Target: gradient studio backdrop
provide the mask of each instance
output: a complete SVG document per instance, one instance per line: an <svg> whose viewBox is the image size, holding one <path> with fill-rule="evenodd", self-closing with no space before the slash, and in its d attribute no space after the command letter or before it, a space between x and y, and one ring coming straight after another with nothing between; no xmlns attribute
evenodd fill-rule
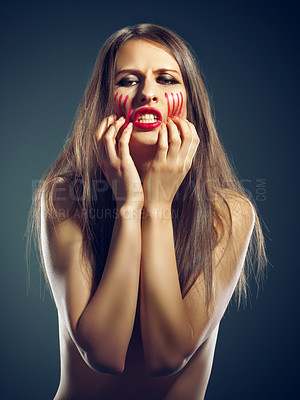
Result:
<svg viewBox="0 0 300 400"><path fill-rule="evenodd" d="M171 28L189 42L194 48L205 75L215 108L217 128L229 156L233 160L245 187L257 202L262 217L270 232L265 229L268 255L273 266L269 268L267 283L257 299L253 281L251 301L246 309L238 311L232 304L222 321L206 400L292 399L296 384L295 362L299 359L297 325L299 263L296 254L298 174L296 167L298 153L299 115L298 110L299 72L296 65L299 49L298 2L224 2L208 1L188 4L174 1L117 3L89 1L47 1L1 2L1 183L1 375L0 396L4 399L52 400L59 381L59 357L56 310L42 278L36 258L31 260L31 286L27 296L24 232L34 184L57 156L72 125L73 117L92 70L99 48L110 34L121 27L142 22L152 22Z"/></svg>

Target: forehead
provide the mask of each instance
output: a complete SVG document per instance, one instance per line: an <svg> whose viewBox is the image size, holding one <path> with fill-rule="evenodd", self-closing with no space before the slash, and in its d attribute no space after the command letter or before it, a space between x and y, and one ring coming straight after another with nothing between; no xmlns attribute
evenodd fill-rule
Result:
<svg viewBox="0 0 300 400"><path fill-rule="evenodd" d="M160 45L156 43L143 40L130 40L122 45L117 54L116 61L116 66L117 70L124 68L128 68L133 67L137 69L145 69L150 67L154 69L166 68L167 69L176 69L180 74L180 69L178 64L174 57L170 54Z"/></svg>

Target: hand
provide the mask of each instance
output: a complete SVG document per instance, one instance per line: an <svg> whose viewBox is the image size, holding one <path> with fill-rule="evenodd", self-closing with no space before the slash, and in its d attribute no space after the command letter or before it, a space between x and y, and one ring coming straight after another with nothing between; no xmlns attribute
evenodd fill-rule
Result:
<svg viewBox="0 0 300 400"><path fill-rule="evenodd" d="M116 120L116 115L111 115L103 120L100 124L95 134L99 149L98 158L98 163L113 191L119 209L124 206L129 206L141 210L143 206L144 196L141 181L137 170L129 151L129 142L133 126L131 122L120 134L121 128L125 122L124 116Z"/></svg>
<svg viewBox="0 0 300 400"><path fill-rule="evenodd" d="M144 195L144 208L149 209L167 208L170 209L174 197L184 178L191 167L192 161L199 143L199 139L194 125L185 119L181 119L175 117L172 119L168 118L167 124L162 123L160 129L158 137L158 147L156 155L151 164L148 170L143 183Z"/></svg>

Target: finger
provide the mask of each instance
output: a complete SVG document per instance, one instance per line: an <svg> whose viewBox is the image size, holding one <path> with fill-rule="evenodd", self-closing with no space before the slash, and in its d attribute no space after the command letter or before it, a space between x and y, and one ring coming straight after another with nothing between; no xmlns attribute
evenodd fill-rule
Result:
<svg viewBox="0 0 300 400"><path fill-rule="evenodd" d="M178 157L183 163L186 159L193 141L193 135L191 131L190 127L185 120L177 118L172 119L177 126L180 132L182 142Z"/></svg>
<svg viewBox="0 0 300 400"><path fill-rule="evenodd" d="M117 151L116 140L116 136L119 130L124 123L126 118L122 117L121 117L111 125L107 131L104 135L102 139L105 149L107 155L109 159L112 163L116 162L118 158Z"/></svg>
<svg viewBox="0 0 300 400"><path fill-rule="evenodd" d="M191 158L191 162L195 155L199 144L200 143L200 139L198 135L195 127L192 123L187 120L185 120L186 122L190 127L190 128L193 138L192 144L189 151L189 157Z"/></svg>
<svg viewBox="0 0 300 400"><path fill-rule="evenodd" d="M169 148L167 156L168 159L172 161L176 161L181 147L181 138L176 125L171 119L172 118L168 118L168 122L167 124L169 136Z"/></svg>
<svg viewBox="0 0 300 400"><path fill-rule="evenodd" d="M107 130L111 124L113 124L116 120L117 117L116 114L113 114L103 119L99 125L95 133L96 140L99 142L103 135Z"/></svg>
<svg viewBox="0 0 300 400"><path fill-rule="evenodd" d="M130 157L129 144L130 139L133 129L133 124L134 123L130 122L125 129L124 129L118 142L118 149L119 157L123 159Z"/></svg>
<svg viewBox="0 0 300 400"><path fill-rule="evenodd" d="M166 159L167 154L168 150L168 135L167 128L165 123L162 123L158 134L158 145L157 152L155 158L156 161L160 162L164 162Z"/></svg>

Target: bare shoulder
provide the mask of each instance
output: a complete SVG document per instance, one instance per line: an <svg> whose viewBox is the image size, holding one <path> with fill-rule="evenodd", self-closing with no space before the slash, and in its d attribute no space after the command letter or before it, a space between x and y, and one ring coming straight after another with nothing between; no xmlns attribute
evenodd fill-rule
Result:
<svg viewBox="0 0 300 400"><path fill-rule="evenodd" d="M218 206L221 211L224 225L219 241L213 252L213 264L218 269L222 269L222 277L226 273L227 277L237 277L242 271L246 257L247 252L255 224L256 218L255 208L248 198L230 190L227 189L222 192L223 197L226 202L220 201Z"/></svg>
<svg viewBox="0 0 300 400"><path fill-rule="evenodd" d="M222 219L225 224L228 235L230 232L230 225L232 229L232 236L243 232L246 233L252 232L255 222L256 216L255 209L253 205L248 198L238 193L228 189L223 189L221 193L224 200L217 198L216 205L221 214Z"/></svg>
<svg viewBox="0 0 300 400"><path fill-rule="evenodd" d="M55 223L58 223L73 217L76 216L75 212L77 207L77 203L76 198L74 192L74 185L71 179L62 177L56 179L55 183L52 183L48 189L44 191L42 200L43 210L46 211L48 218L52 218Z"/></svg>
<svg viewBox="0 0 300 400"><path fill-rule="evenodd" d="M73 338L76 345L76 327L81 314L87 305L91 297L92 285L92 268L91 264L87 258L83 256L84 240L84 235L80 220L78 217L77 208L78 203L72 195L72 187L70 190L70 180L62 179L55 183L51 189L43 193L41 208L41 247L45 270L52 294L60 316L68 328L72 338Z"/></svg>
<svg viewBox="0 0 300 400"><path fill-rule="evenodd" d="M42 212L43 217L47 217L48 220L52 220L53 224L58 224L65 221L69 219L79 220L78 205L79 204L75 195L73 181L67 178L57 178L56 182L51 184L49 188L43 192L42 199Z"/></svg>
<svg viewBox="0 0 300 400"><path fill-rule="evenodd" d="M66 264L66 255L70 254L70 251L81 247L83 238L81 226L78 216L76 200L72 194L72 190L70 180L66 179L59 179L51 188L48 192L43 192L41 207L41 240L43 254L46 267L58 268Z"/></svg>
<svg viewBox="0 0 300 400"><path fill-rule="evenodd" d="M220 321L228 305L240 278L242 273L255 221L255 209L249 200L245 197L226 189L218 197L216 201L216 206L224 226L222 231L219 224L215 225L219 235L219 239L212 252L212 296L209 313L206 301L206 278L204 272L200 274L187 294L184 299L187 308L194 327L195 337L199 338L199 344L203 343L211 334Z"/></svg>

